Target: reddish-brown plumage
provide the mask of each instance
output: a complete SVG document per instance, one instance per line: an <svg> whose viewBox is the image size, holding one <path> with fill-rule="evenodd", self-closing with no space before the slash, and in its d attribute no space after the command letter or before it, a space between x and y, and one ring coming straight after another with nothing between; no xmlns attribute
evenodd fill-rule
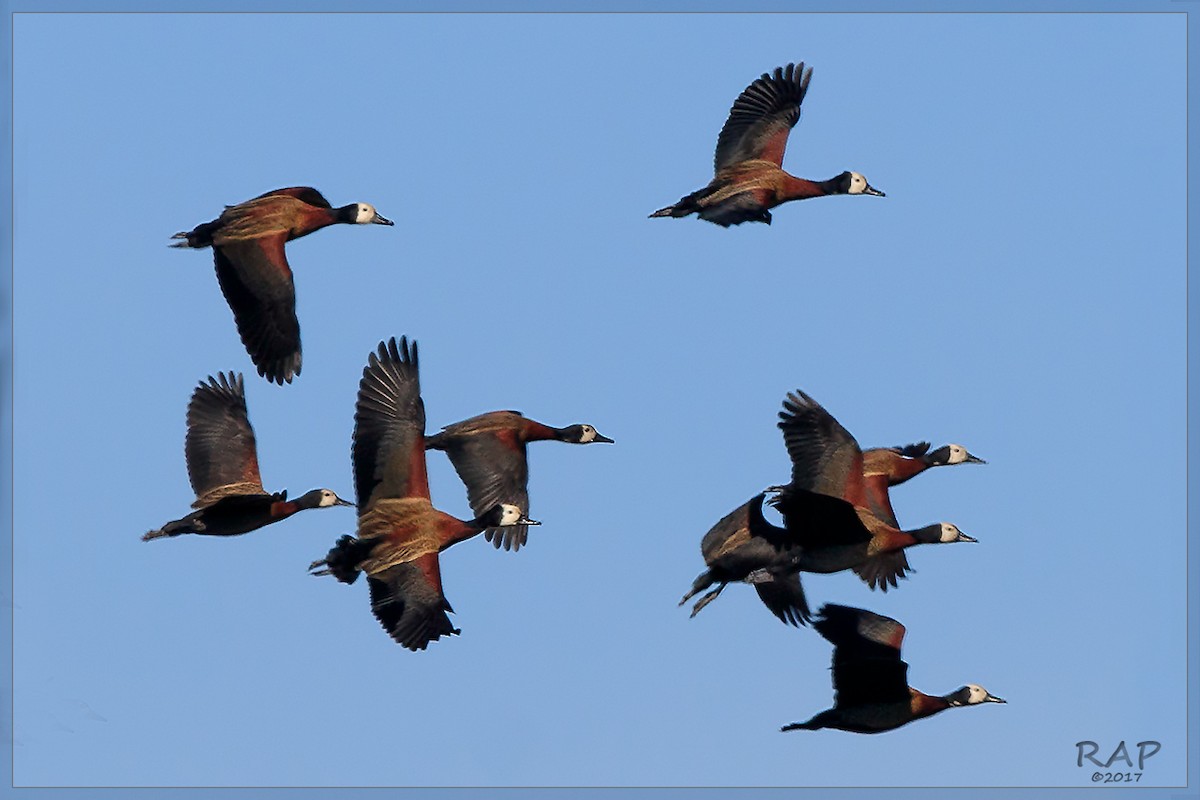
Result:
<svg viewBox="0 0 1200 800"><path fill-rule="evenodd" d="M869 548L869 556L887 553L893 553L915 545L919 543L914 534L893 527L880 524L872 530L872 536Z"/></svg>
<svg viewBox="0 0 1200 800"><path fill-rule="evenodd" d="M890 501L888 475L876 473L864 476L864 493L863 504L882 520L895 524L897 520L894 510Z"/></svg>
<svg viewBox="0 0 1200 800"><path fill-rule="evenodd" d="M933 467L965 463L987 463L983 460L973 455L960 445L946 445L931 452L929 442L919 442L898 447L872 448L863 452L863 468L867 505L875 515L894 526L898 525L890 499L890 487L901 484Z"/></svg>
<svg viewBox="0 0 1200 800"><path fill-rule="evenodd" d="M278 501L272 503L270 507L269 514L274 520L280 520L295 514L299 509L296 503L292 501Z"/></svg>
<svg viewBox="0 0 1200 800"><path fill-rule="evenodd" d="M951 707L949 701L942 697L929 695L914 689L910 689L912 696L910 703L911 716L913 720L927 717Z"/></svg>
<svg viewBox="0 0 1200 800"><path fill-rule="evenodd" d="M835 194L884 195L870 186L862 175L847 171L826 181L814 181L790 175L781 168L790 132L799 119L812 72L802 63L775 69L774 74L763 74L739 95L719 136L714 159L714 178L707 186L684 197L676 204L655 211L650 217L683 217L695 212L702 219L726 227L749 221L771 223L770 209L785 202Z"/></svg>
<svg viewBox="0 0 1200 800"><path fill-rule="evenodd" d="M334 209L317 190L310 187L288 187L263 194L243 203L227 207L217 219L198 225L192 231L176 233L173 238L184 240L173 247L213 248L217 275L223 293L232 310L240 336L259 374L276 383L289 382L301 372L301 350L299 324L296 316L293 277L285 252L285 243L336 223L393 225L367 204L357 203Z"/></svg>
<svg viewBox="0 0 1200 800"><path fill-rule="evenodd" d="M527 418L522 417L520 426L513 432L516 438L525 442L554 440L560 438L560 430Z"/></svg>
<svg viewBox="0 0 1200 800"><path fill-rule="evenodd" d="M854 437L814 399L798 389L785 399L778 426L782 431L792 464L792 480L787 486L773 487L782 493L771 501L784 515L787 531L806 550L799 570L827 573L851 568L873 588L888 589L910 570L904 550L916 544L975 540L947 524L937 524L910 531L900 530L884 493L885 504L882 510L873 485L864 475L866 459Z"/></svg>
<svg viewBox="0 0 1200 800"><path fill-rule="evenodd" d="M529 419L514 410L488 412L444 427L442 431L425 439L425 448L445 451L468 490L468 500L474 512L479 514L498 503L508 503L517 506L524 514L529 512L527 443L533 441L560 441L572 443L613 442L589 425L579 424L557 428ZM527 530L518 524L500 531L488 530L484 536L498 548L517 550L526 542Z"/></svg>
<svg viewBox="0 0 1200 800"><path fill-rule="evenodd" d="M333 574L341 582L353 583L361 573L366 573L373 614L393 639L408 649L422 650L438 638L459 633L446 614L453 610L443 594L438 553L491 527L515 524L535 524L511 507L496 506L472 520L464 521L433 508L430 499L425 454L425 413L419 385L417 345L403 338L381 343L364 368L356 404L352 451L359 515L356 536L342 536L325 558L309 566L315 575Z"/></svg>

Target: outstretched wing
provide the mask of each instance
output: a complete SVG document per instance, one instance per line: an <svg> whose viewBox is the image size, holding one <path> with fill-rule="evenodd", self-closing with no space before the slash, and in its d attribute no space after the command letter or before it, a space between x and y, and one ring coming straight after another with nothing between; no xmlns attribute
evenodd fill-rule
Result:
<svg viewBox="0 0 1200 800"><path fill-rule="evenodd" d="M872 589L880 589L886 593L889 587L897 587L899 579L907 577L907 573L913 571L908 562L904 550L899 550L891 552L881 553L870 557L852 570Z"/></svg>
<svg viewBox="0 0 1200 800"><path fill-rule="evenodd" d="M295 310L295 293L292 274L284 250L287 233L282 231L256 238L231 241L213 247L217 276L223 293L234 315L239 334L259 374L268 380L281 384L291 381L301 370L301 350L299 325Z"/></svg>
<svg viewBox="0 0 1200 800"><path fill-rule="evenodd" d="M188 405L185 454L190 482L197 499L193 506L198 508L206 506L228 494L245 494L264 493L258 466L255 435L248 419L242 374L219 373L216 378L209 376L207 383L201 382L194 392Z"/></svg>
<svg viewBox="0 0 1200 800"><path fill-rule="evenodd" d="M901 647L906 628L896 620L860 609L826 603L819 611L820 616L812 626L834 646L832 671L836 706L856 706L866 704L900 702L910 697L907 679L907 665L901 658Z"/></svg>
<svg viewBox="0 0 1200 800"><path fill-rule="evenodd" d="M446 613L453 611L442 592L438 554L430 553L415 560L393 566L368 578L372 611L383 627L396 642L413 651L424 650L429 643L441 637L461 633L451 623Z"/></svg>
<svg viewBox="0 0 1200 800"><path fill-rule="evenodd" d="M813 71L802 63L775 69L773 74L764 74L750 85L739 95L719 136L713 165L717 172L730 165L749 160L767 160L781 166L789 133L800 118L801 107Z"/></svg>
<svg viewBox="0 0 1200 800"><path fill-rule="evenodd" d="M376 352L371 353L361 379L356 407L352 451L358 507L360 516L381 498L429 497L424 446L425 410L420 394L417 344L402 336L398 344L394 337L379 344Z"/></svg>
<svg viewBox="0 0 1200 800"><path fill-rule="evenodd" d="M798 572L775 577L772 581L755 583L755 588L761 600L772 613L784 623L799 626L805 624L811 617Z"/></svg>
<svg viewBox="0 0 1200 800"><path fill-rule="evenodd" d="M931 444L925 440L921 442L913 443L907 445L891 448L903 456L911 458L918 458L927 454L930 448Z"/></svg>
<svg viewBox="0 0 1200 800"><path fill-rule="evenodd" d="M467 488L469 504L476 516L483 514L499 503L508 503L518 506L524 514L529 514L528 471L525 444L518 440L513 430L500 429L454 440L445 449L457 473ZM485 530L485 537L498 548L503 544L505 550L516 550L526 543L528 528L525 524L501 528L493 528Z"/></svg>
<svg viewBox="0 0 1200 800"><path fill-rule="evenodd" d="M798 390L787 396L779 413L779 423L792 464L792 486L814 492L844 499L856 506L866 506L863 482L863 454L854 437L816 401L802 391Z"/></svg>

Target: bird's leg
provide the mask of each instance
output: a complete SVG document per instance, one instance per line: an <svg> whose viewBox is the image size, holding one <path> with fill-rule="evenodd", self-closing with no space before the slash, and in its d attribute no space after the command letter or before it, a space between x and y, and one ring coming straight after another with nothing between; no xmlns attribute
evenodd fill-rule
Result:
<svg viewBox="0 0 1200 800"><path fill-rule="evenodd" d="M680 601L678 605L682 605L699 592L711 586L714 580L711 570L707 570L696 578L691 588Z"/></svg>
<svg viewBox="0 0 1200 800"><path fill-rule="evenodd" d="M694 617L703 608L718 596L727 584L722 582L718 587L702 597L695 605L689 617Z"/></svg>

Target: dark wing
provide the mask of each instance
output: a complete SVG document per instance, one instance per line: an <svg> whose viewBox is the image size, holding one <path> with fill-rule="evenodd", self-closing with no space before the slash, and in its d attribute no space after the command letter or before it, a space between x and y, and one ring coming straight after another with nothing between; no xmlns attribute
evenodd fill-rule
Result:
<svg viewBox="0 0 1200 800"><path fill-rule="evenodd" d="M912 458L918 458L926 454L931 446L929 442L920 442L892 448L901 455Z"/></svg>
<svg viewBox="0 0 1200 800"><path fill-rule="evenodd" d="M514 430L499 429L454 439L446 446L446 451L457 473L467 488L469 504L476 516L483 514L499 503L509 503L518 506L524 514L529 514L528 481L528 470L525 445L517 439ZM502 544L506 550L516 550L526 543L528 528L525 524L502 528L493 528L485 530L485 538L499 548Z"/></svg>
<svg viewBox="0 0 1200 800"><path fill-rule="evenodd" d="M430 552L414 561L396 565L368 578L372 611L383 627L396 642L413 651L424 650L429 643L443 636L460 634L459 629L454 628L446 614L453 611L442 592L438 555Z"/></svg>
<svg viewBox="0 0 1200 800"><path fill-rule="evenodd" d="M270 196L281 195L290 196L314 206L327 209L332 207L319 191L311 187L288 187L267 192L253 199L259 199Z"/></svg>
<svg viewBox="0 0 1200 800"><path fill-rule="evenodd" d="M284 252L286 232L279 232L263 237L241 240L214 246L216 271L222 291L233 312L240 336L259 374L276 383L290 382L301 370L301 350L299 325L295 310L295 293L292 274Z"/></svg>
<svg viewBox="0 0 1200 800"><path fill-rule="evenodd" d="M826 604L821 609L813 627L834 646L832 671L836 706L856 706L865 704L900 702L910 698L907 680L907 665L901 658L901 647L906 628L896 620L857 608Z"/></svg>
<svg viewBox="0 0 1200 800"><path fill-rule="evenodd" d="M783 622L795 626L804 625L811 616L798 573L792 573L776 577L772 581L753 584L761 600L771 612Z"/></svg>
<svg viewBox="0 0 1200 800"><path fill-rule="evenodd" d="M785 398L778 425L783 433L786 447L792 463L792 486L797 488L845 499L857 506L865 506L865 496L863 484L863 454L854 437L818 403L802 391L798 390Z"/></svg>
<svg viewBox="0 0 1200 800"><path fill-rule="evenodd" d="M198 499L222 487L247 483L251 493L255 487L259 493L264 493L257 458L255 435L248 419L242 374L219 373L216 378L209 376L207 383L202 382L194 392L188 406L185 451L190 483Z"/></svg>
<svg viewBox="0 0 1200 800"><path fill-rule="evenodd" d="M719 136L714 159L715 171L746 160L767 160L781 166L789 134L800 117L800 107L808 88L813 70L801 63L775 69L773 74L764 74L741 93L731 108L730 114Z"/></svg>
<svg viewBox="0 0 1200 800"><path fill-rule="evenodd" d="M892 551L894 552L881 553L870 557L861 564L852 569L872 589L880 589L886 593L889 587L896 587L898 579L906 577L908 572L914 571L909 565L904 550Z"/></svg>
<svg viewBox="0 0 1200 800"><path fill-rule="evenodd" d="M417 344L402 336L398 344L394 338L379 344L377 352L371 353L361 379L356 407L352 451L359 515L363 514L380 498L429 497L424 447L425 412L420 393Z"/></svg>
<svg viewBox="0 0 1200 800"><path fill-rule="evenodd" d="M844 500L826 495L789 487L768 502L783 514L786 531L786 541L809 548L846 545L869 541L872 537L871 531L864 525L854 506Z"/></svg>

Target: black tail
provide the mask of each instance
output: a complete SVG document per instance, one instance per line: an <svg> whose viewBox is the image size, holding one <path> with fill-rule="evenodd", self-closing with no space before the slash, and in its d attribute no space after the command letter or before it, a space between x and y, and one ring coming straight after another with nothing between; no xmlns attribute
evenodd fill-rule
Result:
<svg viewBox="0 0 1200 800"><path fill-rule="evenodd" d="M779 731L784 732L794 730L820 730L823 726L819 724L815 724L815 720L810 720L802 723L792 723L781 727Z"/></svg>
<svg viewBox="0 0 1200 800"><path fill-rule="evenodd" d="M184 518L170 522L159 529L150 531L143 535L142 541L150 541L158 538L171 537L186 533L202 533L205 529L205 525L200 519L200 512L194 512Z"/></svg>
<svg viewBox="0 0 1200 800"><path fill-rule="evenodd" d="M213 235L218 227L218 220L197 225L192 231L175 233L171 238L186 240L169 245L176 248L202 248L211 246L213 242Z"/></svg>
<svg viewBox="0 0 1200 800"><path fill-rule="evenodd" d="M364 540L347 534L339 538L334 546L323 560L313 562L309 568L313 575L321 575L332 574L340 583L353 584L361 573L359 566L370 554L375 542L371 540ZM317 566L325 568L317 570Z"/></svg>
<svg viewBox="0 0 1200 800"><path fill-rule="evenodd" d="M684 217L693 212L695 209L682 210L678 204L659 209L649 215L649 218L664 217Z"/></svg>
<svg viewBox="0 0 1200 800"><path fill-rule="evenodd" d="M716 579L711 570L706 570L697 577L694 581L692 587L683 597L678 604L680 606L684 605L687 601L700 592L705 590L714 583Z"/></svg>

